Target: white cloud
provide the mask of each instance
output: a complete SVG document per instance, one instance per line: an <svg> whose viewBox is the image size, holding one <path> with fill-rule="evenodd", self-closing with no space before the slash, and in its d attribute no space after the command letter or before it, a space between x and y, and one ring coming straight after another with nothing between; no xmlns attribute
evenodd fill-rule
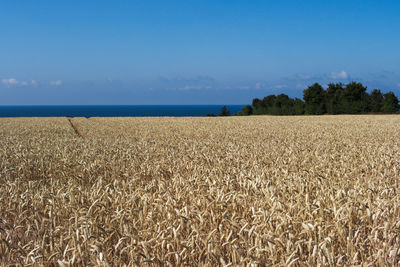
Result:
<svg viewBox="0 0 400 267"><path fill-rule="evenodd" d="M198 89L196 90L201 89L212 89L213 87L209 85L187 85L178 89L181 90L194 90Z"/></svg>
<svg viewBox="0 0 400 267"><path fill-rule="evenodd" d="M298 77L303 80L308 80L312 78L310 75L304 74L299 74Z"/></svg>
<svg viewBox="0 0 400 267"><path fill-rule="evenodd" d="M198 86L194 86L186 85L188 86L184 86L184 87L180 89L184 90L199 89L202 87Z"/></svg>
<svg viewBox="0 0 400 267"><path fill-rule="evenodd" d="M288 87L288 86L284 84L279 84L281 85L275 85L274 88L277 89L283 89Z"/></svg>
<svg viewBox="0 0 400 267"><path fill-rule="evenodd" d="M330 76L331 78L336 79L347 79L349 77L348 73L344 71L339 71L341 72L336 73L338 72L332 72Z"/></svg>
<svg viewBox="0 0 400 267"><path fill-rule="evenodd" d="M19 81L14 78L11 78L7 79L2 79L2 83L6 85L15 85L19 84Z"/></svg>
<svg viewBox="0 0 400 267"><path fill-rule="evenodd" d="M256 90L257 89L261 89L260 88L264 87L264 83L261 82L257 82L255 85Z"/></svg>
<svg viewBox="0 0 400 267"><path fill-rule="evenodd" d="M10 78L6 79L2 79L1 82L1 83L7 86L27 86L32 85L30 86L35 86L39 83L35 80L27 81L21 81L14 78Z"/></svg>
<svg viewBox="0 0 400 267"><path fill-rule="evenodd" d="M54 81L50 81L50 85L55 86L61 86L62 85L62 81L60 80L56 80Z"/></svg>
<svg viewBox="0 0 400 267"><path fill-rule="evenodd" d="M400 89L400 83L399 83L397 85Z"/></svg>

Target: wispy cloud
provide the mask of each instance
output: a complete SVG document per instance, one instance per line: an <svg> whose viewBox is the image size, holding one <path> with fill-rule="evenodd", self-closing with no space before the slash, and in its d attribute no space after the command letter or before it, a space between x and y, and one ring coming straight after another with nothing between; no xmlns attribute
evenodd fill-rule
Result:
<svg viewBox="0 0 400 267"><path fill-rule="evenodd" d="M26 81L21 81L14 78L6 78L1 80L1 83L7 86L27 86L31 85L33 86L37 85L37 81L36 80Z"/></svg>
<svg viewBox="0 0 400 267"><path fill-rule="evenodd" d="M325 82L329 82L333 80L343 80L348 79L351 77L350 76L346 71L342 70L343 71L327 73L304 74L297 74L281 78L283 82L284 81L290 84L293 83L299 84L319 82L321 83Z"/></svg>
<svg viewBox="0 0 400 267"><path fill-rule="evenodd" d="M313 81L320 80L327 77L327 75L325 74L309 74L299 73L301 74L296 74L284 77L282 77L282 79L283 81L291 83L292 82L301 83Z"/></svg>
<svg viewBox="0 0 400 267"><path fill-rule="evenodd" d="M205 76L199 75L200 76L190 77L173 77L159 76L158 80L162 82L177 83L192 83L190 84L196 83L194 84L203 83L211 83L215 82L215 79L213 77L209 76Z"/></svg>
<svg viewBox="0 0 400 267"><path fill-rule="evenodd" d="M198 89L202 89L202 86L197 86L187 85L182 88L180 89L185 90L189 90Z"/></svg>
<svg viewBox="0 0 400 267"><path fill-rule="evenodd" d="M331 73L330 78L335 79L347 79L349 76L347 72L342 70L343 71L337 72L333 72Z"/></svg>
<svg viewBox="0 0 400 267"><path fill-rule="evenodd" d="M54 81L50 81L50 85L55 86L61 86L62 85L62 81L60 80L56 80Z"/></svg>
<svg viewBox="0 0 400 267"><path fill-rule="evenodd" d="M287 88L289 87L285 84L279 84L272 87L276 88L274 89L282 89Z"/></svg>
<svg viewBox="0 0 400 267"><path fill-rule="evenodd" d="M400 88L400 83L398 83L397 86L398 87Z"/></svg>
<svg viewBox="0 0 400 267"><path fill-rule="evenodd" d="M6 79L2 79L2 83L5 85L16 85L20 83L19 81L14 78L10 78Z"/></svg>
<svg viewBox="0 0 400 267"><path fill-rule="evenodd" d="M298 77L299 79L304 80L308 80L312 78L312 76L311 75L303 74L299 74Z"/></svg>
<svg viewBox="0 0 400 267"><path fill-rule="evenodd" d="M212 89L213 87L209 85L187 85L185 86L180 88L180 90L191 90L206 89Z"/></svg>
<svg viewBox="0 0 400 267"><path fill-rule="evenodd" d="M260 89L264 87L265 84L262 82L258 82L255 84L255 88L258 89Z"/></svg>
<svg viewBox="0 0 400 267"><path fill-rule="evenodd" d="M155 86L169 90L181 90L185 91L194 90L208 89L215 88L216 82L213 77L205 76L183 77L173 77L159 76L157 82Z"/></svg>

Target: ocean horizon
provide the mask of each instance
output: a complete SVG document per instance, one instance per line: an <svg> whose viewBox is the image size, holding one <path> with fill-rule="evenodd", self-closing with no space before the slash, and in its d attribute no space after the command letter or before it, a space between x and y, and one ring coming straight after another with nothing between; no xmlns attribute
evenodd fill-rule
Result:
<svg viewBox="0 0 400 267"><path fill-rule="evenodd" d="M201 117L210 114L218 115L222 107L226 106L230 113L232 115L240 111L244 105L30 105L23 106L11 105L9 106L0 106L0 117L170 117Z"/></svg>

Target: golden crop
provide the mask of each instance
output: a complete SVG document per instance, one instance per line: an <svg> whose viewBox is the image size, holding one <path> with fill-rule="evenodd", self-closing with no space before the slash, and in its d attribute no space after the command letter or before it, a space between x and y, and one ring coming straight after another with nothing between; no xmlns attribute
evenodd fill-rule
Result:
<svg viewBox="0 0 400 267"><path fill-rule="evenodd" d="M359 116L319 116L281 117L264 116L211 118L75 118L70 121L66 118L34 118L0 119L0 265L72 265L157 266L161 265L282 266L395 266L400 264L400 116L363 115Z"/></svg>

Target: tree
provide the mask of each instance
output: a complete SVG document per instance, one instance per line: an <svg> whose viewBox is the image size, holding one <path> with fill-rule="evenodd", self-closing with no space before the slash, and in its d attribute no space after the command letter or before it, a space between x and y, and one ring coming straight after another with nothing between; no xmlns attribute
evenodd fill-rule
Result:
<svg viewBox="0 0 400 267"><path fill-rule="evenodd" d="M377 113L382 112L383 98L382 92L378 89L374 89L371 93L369 97L369 111Z"/></svg>
<svg viewBox="0 0 400 267"><path fill-rule="evenodd" d="M338 83L334 84L335 83L329 83L328 86L326 94L326 112L329 114L337 114L341 113L340 108L340 101L341 97L343 94L343 85L342 83Z"/></svg>
<svg viewBox="0 0 400 267"><path fill-rule="evenodd" d="M325 92L321 85L317 84L319 83L314 83L313 85L304 90L303 94L303 98L305 102L305 114L314 114L318 115L326 113L325 102Z"/></svg>
<svg viewBox="0 0 400 267"><path fill-rule="evenodd" d="M275 103L276 96L274 95L268 95L261 100L257 98L255 99L253 99L253 106L254 108L253 113L254 115L271 114L273 113L272 110Z"/></svg>
<svg viewBox="0 0 400 267"><path fill-rule="evenodd" d="M245 105L247 106L244 106L240 112L239 111L237 115L244 116L248 115L252 115L253 111L253 108L249 105Z"/></svg>
<svg viewBox="0 0 400 267"><path fill-rule="evenodd" d="M254 98L252 102L252 105L255 109L261 106L262 101L260 99L256 98Z"/></svg>
<svg viewBox="0 0 400 267"><path fill-rule="evenodd" d="M254 116L255 115L265 114L265 109L263 107L263 101L257 98L254 98L252 102L252 106L254 107L253 112Z"/></svg>
<svg viewBox="0 0 400 267"><path fill-rule="evenodd" d="M346 86L340 100L341 112L351 114L364 113L368 111L368 95L366 92L367 88L360 83L354 82L349 82Z"/></svg>
<svg viewBox="0 0 400 267"><path fill-rule="evenodd" d="M294 113L293 110L293 100L290 98L285 94L280 94L275 98L275 102L272 109L272 114L275 115L290 115Z"/></svg>
<svg viewBox="0 0 400 267"><path fill-rule="evenodd" d="M273 107L275 103L277 96L273 95L269 95L265 97L264 97L262 101L262 106L268 110L268 109Z"/></svg>
<svg viewBox="0 0 400 267"><path fill-rule="evenodd" d="M287 94L271 95L266 96L262 99L254 98L251 105L244 106L236 115L259 115L263 114L278 115L325 114L359 114L371 112L380 113L378 112L395 113L399 111L400 107L398 98L391 92L384 95L379 89L374 89L369 95L367 92L367 87L358 82L351 82L345 85L341 83L330 83L325 91L321 85L317 83L307 87L303 92L303 100L296 98L292 99Z"/></svg>
<svg viewBox="0 0 400 267"><path fill-rule="evenodd" d="M389 92L383 95L383 100L382 111L385 113L394 113L398 112L400 107L399 104L399 99L395 96L393 92Z"/></svg>
<svg viewBox="0 0 400 267"><path fill-rule="evenodd" d="M303 101L301 99L295 98L293 106L294 115L300 115L304 114L305 110L304 111L305 106Z"/></svg>
<svg viewBox="0 0 400 267"><path fill-rule="evenodd" d="M219 112L219 116L230 116L230 111L226 108L228 107L224 106L221 108L220 114Z"/></svg>

